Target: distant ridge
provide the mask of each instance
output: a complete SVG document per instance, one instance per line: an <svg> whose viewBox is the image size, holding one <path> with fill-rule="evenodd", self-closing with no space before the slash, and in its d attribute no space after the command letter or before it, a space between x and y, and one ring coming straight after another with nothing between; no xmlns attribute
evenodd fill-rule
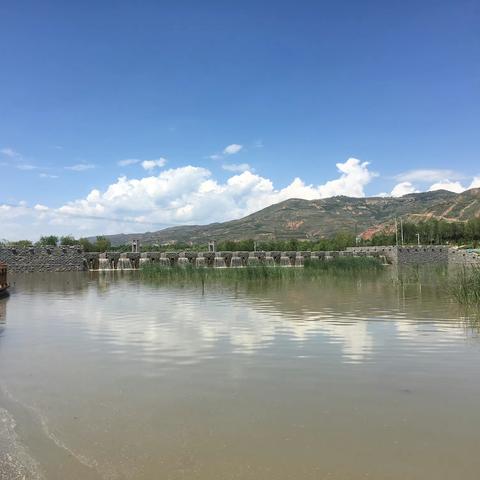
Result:
<svg viewBox="0 0 480 480"><path fill-rule="evenodd" d="M159 231L134 234L120 234L108 236L114 246L125 244L135 237L145 244L183 242L205 243L209 240L270 239L307 239L329 237L340 231L345 231L360 234L370 229L379 229L391 223L394 217L401 217L405 220L419 221L431 218L442 219L449 221L465 221L480 216L480 188L468 190L459 194L443 190L410 194L398 198L382 197L354 198L343 196L314 200L291 199L272 205L238 220L202 225L189 225L167 228Z"/></svg>

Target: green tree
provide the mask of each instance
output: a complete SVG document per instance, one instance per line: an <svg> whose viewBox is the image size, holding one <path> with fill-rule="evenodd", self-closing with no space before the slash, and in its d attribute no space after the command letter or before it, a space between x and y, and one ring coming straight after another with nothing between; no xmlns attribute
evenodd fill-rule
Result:
<svg viewBox="0 0 480 480"><path fill-rule="evenodd" d="M60 244L63 246L71 246L78 245L79 243L79 241L75 239L72 235L68 235L66 236L62 236L60 239Z"/></svg>
<svg viewBox="0 0 480 480"><path fill-rule="evenodd" d="M58 242L58 237L54 235L49 235L51 236L44 236L40 237L40 239L37 243L38 245L43 246L57 246Z"/></svg>
<svg viewBox="0 0 480 480"><path fill-rule="evenodd" d="M97 236L96 239L95 246L95 250L99 252L105 252L111 248L111 243L109 239L104 236Z"/></svg>
<svg viewBox="0 0 480 480"><path fill-rule="evenodd" d="M10 245L14 247L23 248L32 247L33 245L31 241L29 240L17 240L19 241L11 242Z"/></svg>
<svg viewBox="0 0 480 480"><path fill-rule="evenodd" d="M86 252L91 252L95 251L95 245L86 238L80 238L78 242L82 249Z"/></svg>

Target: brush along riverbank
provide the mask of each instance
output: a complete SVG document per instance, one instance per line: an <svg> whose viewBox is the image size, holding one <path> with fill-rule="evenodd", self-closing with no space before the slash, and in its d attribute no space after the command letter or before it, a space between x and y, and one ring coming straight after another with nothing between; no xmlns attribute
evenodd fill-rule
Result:
<svg viewBox="0 0 480 480"><path fill-rule="evenodd" d="M480 267L471 267L469 268L462 268L450 281L450 290L453 296L457 301L459 303L468 307L480 309Z"/></svg>
<svg viewBox="0 0 480 480"><path fill-rule="evenodd" d="M258 266L251 266L236 268L223 268L197 267L189 265L181 267L176 266L172 267L150 264L142 266L141 271L142 276L147 279L180 280L187 280L204 282L208 281L273 280L304 278L312 278L334 272L346 274L352 274L367 271L381 271L384 267L378 259L366 257L339 257L328 261L316 261L306 260L304 267Z"/></svg>

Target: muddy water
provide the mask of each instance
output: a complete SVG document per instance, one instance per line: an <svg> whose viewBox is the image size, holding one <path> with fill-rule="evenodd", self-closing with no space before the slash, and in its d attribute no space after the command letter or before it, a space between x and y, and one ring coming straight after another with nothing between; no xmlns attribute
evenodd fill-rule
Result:
<svg viewBox="0 0 480 480"><path fill-rule="evenodd" d="M340 276L307 281L210 285L206 286L144 283L134 274L54 274L17 277L9 300L0 300L0 479L288 479L479 479L480 465L478 446L480 439L480 340L476 324L467 320L434 281L394 282L388 272L382 275L354 277Z"/></svg>

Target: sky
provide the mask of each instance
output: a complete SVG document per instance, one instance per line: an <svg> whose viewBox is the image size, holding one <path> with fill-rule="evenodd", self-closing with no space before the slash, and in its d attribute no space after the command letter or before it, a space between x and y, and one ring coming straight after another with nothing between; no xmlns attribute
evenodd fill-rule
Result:
<svg viewBox="0 0 480 480"><path fill-rule="evenodd" d="M83 2L0 0L0 239L35 239L45 234L84 236L103 234L152 231L174 225L201 224L238 218L287 198L323 198L336 195L362 196L394 196L443 188L458 192L480 185L480 1L313 1L88 1Z"/></svg>

